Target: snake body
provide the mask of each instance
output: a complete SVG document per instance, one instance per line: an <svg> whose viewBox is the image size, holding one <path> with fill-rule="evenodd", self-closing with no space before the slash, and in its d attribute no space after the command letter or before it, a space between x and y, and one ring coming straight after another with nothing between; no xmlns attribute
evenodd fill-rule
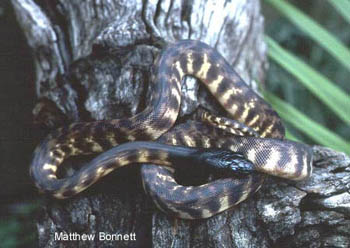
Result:
<svg viewBox="0 0 350 248"><path fill-rule="evenodd" d="M177 184L174 179L172 168L185 161L193 166L208 166L220 171L227 169L237 173L258 172L295 180L306 179L311 173L312 156L309 148L302 144L284 140L284 128L278 115L264 100L250 89L219 53L207 45L198 41L184 40L168 46L155 61L155 69L152 80L154 84L150 102L145 110L130 118L83 123L74 123L69 126L60 128L46 137L36 149L30 169L30 173L39 190L57 198L64 198L72 196L84 190L101 178L117 168L133 163L153 163L159 166L144 166L142 170L144 187L159 208L182 218L206 218L239 203L260 187L264 176L256 173L240 178L228 178L219 180L197 187L184 187ZM203 118L211 124L189 122L176 127L169 131L176 121L179 112L181 100L181 82L186 75L195 77L200 80L228 113L231 118L221 118L204 114ZM70 177L62 178L57 177L58 166L68 157L83 154L104 152L88 163ZM166 166L161 169L159 165Z"/></svg>

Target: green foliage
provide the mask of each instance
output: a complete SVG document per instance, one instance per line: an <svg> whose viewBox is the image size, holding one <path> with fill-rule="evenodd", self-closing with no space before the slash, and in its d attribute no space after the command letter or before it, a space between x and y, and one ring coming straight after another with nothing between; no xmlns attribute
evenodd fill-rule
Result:
<svg viewBox="0 0 350 248"><path fill-rule="evenodd" d="M11 210L5 211L9 213L5 214L4 216L4 212L0 218L0 241L1 247L11 248L20 247L33 247L36 240L35 223L34 213L38 208L38 204L27 203L29 204L23 204L16 206L12 206ZM2 212L5 210L1 209Z"/></svg>
<svg viewBox="0 0 350 248"><path fill-rule="evenodd" d="M314 121L296 109L291 105L275 96L267 92L264 92L264 95L269 102L273 105L283 119L287 121L296 127L307 135L312 139L318 143L325 146L332 147L335 149L346 152L346 148L350 147L350 142L347 142L340 137L340 136Z"/></svg>
<svg viewBox="0 0 350 248"><path fill-rule="evenodd" d="M289 3L283 0L265 0L283 17L272 23L267 29L268 35L265 39L269 47L268 54L271 63L271 67L268 77L269 87L276 94L280 95L284 100L265 92L265 95L287 124L287 137L309 143L321 144L350 154L349 130L350 124L350 99L349 92L350 60L350 50L333 34L315 21L316 17L311 18ZM330 4L336 8L327 11L333 11L328 20L320 18L326 25L330 23L339 29L332 29L333 33L338 33L345 41L350 42L350 34L348 26L344 28L340 25L334 25L334 19L339 19L339 12L347 22L350 18L350 12L342 11L350 7L349 2L329 0Z"/></svg>
<svg viewBox="0 0 350 248"><path fill-rule="evenodd" d="M343 91L332 82L292 54L288 52L279 46L275 41L268 37L266 37L266 41L269 47L269 57L272 59L298 79L300 83L301 83L317 97L322 101L340 117L345 123L350 124L350 116L348 112L343 109L350 109L350 97Z"/></svg>
<svg viewBox="0 0 350 248"><path fill-rule="evenodd" d="M293 6L287 2L283 0L265 0L271 4L282 14L290 21L309 36L332 55L341 63L348 69L350 69L350 51L333 35L309 17Z"/></svg>
<svg viewBox="0 0 350 248"><path fill-rule="evenodd" d="M329 3L333 5L333 6L343 17L346 21L350 23L350 1L348 0L330 0Z"/></svg>

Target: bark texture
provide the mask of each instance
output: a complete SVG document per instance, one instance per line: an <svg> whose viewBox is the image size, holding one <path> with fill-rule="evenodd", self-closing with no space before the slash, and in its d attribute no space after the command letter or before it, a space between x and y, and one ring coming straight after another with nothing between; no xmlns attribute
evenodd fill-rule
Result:
<svg viewBox="0 0 350 248"><path fill-rule="evenodd" d="M260 12L260 2L255 0L224 1L206 0L181 1L177 0L142 1L116 0L57 0L51 1L11 0L19 22L33 51L36 67L36 92L39 100L34 112L37 122L51 128L75 121L88 121L132 116L143 109L150 93L149 87L150 69L163 43L187 38L201 40L216 48L252 87L256 87L254 79L263 82L266 63L266 47L263 41L263 18ZM38 221L39 247L283 247L322 247L326 246L345 247L350 246L350 178L349 169L350 159L343 154L321 147L314 147L315 160L313 176L307 182L296 183L270 178L256 195L235 208L207 220L187 221L171 218L158 211L151 201L144 195L140 181L138 167L121 169L92 188L72 199L62 201L46 200ZM187 78L182 88L182 100L180 118L186 118L200 105L212 108L213 112L219 111L217 104L193 78ZM95 241L55 241L55 233L96 234ZM114 234L136 234L136 241L104 241L98 239L99 232ZM85 156L79 162L89 161Z"/></svg>

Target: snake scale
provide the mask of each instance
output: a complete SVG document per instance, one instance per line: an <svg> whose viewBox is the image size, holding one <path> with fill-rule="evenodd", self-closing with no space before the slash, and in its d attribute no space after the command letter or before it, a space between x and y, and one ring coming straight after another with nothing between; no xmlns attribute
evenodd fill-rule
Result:
<svg viewBox="0 0 350 248"><path fill-rule="evenodd" d="M101 178L117 168L133 163L147 163L142 168L143 186L160 209L181 218L191 219L208 218L237 204L259 189L266 174L294 180L306 179L311 173L312 154L309 147L300 143L284 140L284 128L278 115L270 106L247 85L216 50L199 41L183 40L167 46L156 59L152 78L153 88L149 104L143 111L129 118L81 123L75 123L58 129L46 137L36 148L30 169L30 173L38 189L42 192L57 198L65 198L70 197L86 189ZM227 112L230 118L214 116L205 111L200 114L202 121L190 121L173 127L179 112L181 100L181 82L186 75L195 77L202 82ZM181 186L174 179L174 169L179 164L189 166L188 170L203 166L232 175L200 186ZM58 168L67 157L91 153L102 153L68 177L61 178L57 176ZM245 176L235 177L235 174Z"/></svg>

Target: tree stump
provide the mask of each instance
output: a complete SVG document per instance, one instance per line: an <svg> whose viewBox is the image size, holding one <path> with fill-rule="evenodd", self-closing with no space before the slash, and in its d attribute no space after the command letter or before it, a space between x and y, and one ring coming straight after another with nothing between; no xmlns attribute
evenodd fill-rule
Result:
<svg viewBox="0 0 350 248"><path fill-rule="evenodd" d="M263 18L260 12L260 2L255 0L229 1L201 0L182 1L90 0L83 1L75 0L36 1L32 0L11 0L17 17L33 53L36 67L36 92L39 100L34 112L37 121L51 129L75 121L87 121L117 118L134 115L145 107L150 93L149 82L151 67L163 44L189 38L203 41L216 48L252 87L256 88L254 79L263 82L266 66L266 46L263 41ZM65 200L46 199L38 221L39 247L282 247L350 247L350 176L349 171L350 157L323 147L314 147L314 174L308 181L296 183L270 177L258 193L235 208L205 220L189 221L176 219L161 213L145 195L142 189L138 165L121 169L109 176L87 191L71 199ZM180 118L184 118L201 105L211 109L216 114L219 110L218 105L193 78L188 77L183 84ZM123 241L102 240L105 234L125 234ZM96 235L93 241L76 240L79 234ZM70 241L58 240L58 235L70 235ZM74 161L78 163L89 161L87 156Z"/></svg>

